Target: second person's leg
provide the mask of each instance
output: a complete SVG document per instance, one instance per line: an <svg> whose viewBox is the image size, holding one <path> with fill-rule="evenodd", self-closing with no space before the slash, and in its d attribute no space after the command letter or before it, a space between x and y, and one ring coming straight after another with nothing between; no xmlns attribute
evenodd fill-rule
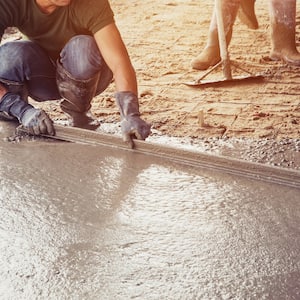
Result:
<svg viewBox="0 0 300 300"><path fill-rule="evenodd" d="M193 68L200 70L205 70L211 66L213 66L221 60L220 55L219 41L218 34L218 30L216 14L216 6L215 4L209 29L207 43L204 49L191 63ZM224 26L227 44L229 45L232 35L232 30L240 4L240 0L222 0L222 13L224 22Z"/></svg>
<svg viewBox="0 0 300 300"><path fill-rule="evenodd" d="M271 41L272 49L270 54L270 58L274 60L282 60L290 64L300 66L300 54L297 49L295 40L296 12L296 0L270 0L270 9L271 31Z"/></svg>

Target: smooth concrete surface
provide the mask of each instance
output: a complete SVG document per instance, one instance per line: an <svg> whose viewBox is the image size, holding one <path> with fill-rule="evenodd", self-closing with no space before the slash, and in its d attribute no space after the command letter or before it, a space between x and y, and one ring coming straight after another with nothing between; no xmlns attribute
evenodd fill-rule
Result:
<svg viewBox="0 0 300 300"><path fill-rule="evenodd" d="M106 147L39 139L24 139L20 142L9 142L4 139L13 133L13 124L0 121L0 299L300 299L300 221L299 189L224 174L215 170L209 170L171 163L162 158Z"/></svg>

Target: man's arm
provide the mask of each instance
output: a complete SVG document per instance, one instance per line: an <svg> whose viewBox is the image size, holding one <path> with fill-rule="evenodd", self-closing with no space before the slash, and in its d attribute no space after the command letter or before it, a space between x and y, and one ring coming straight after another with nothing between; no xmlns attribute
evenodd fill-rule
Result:
<svg viewBox="0 0 300 300"><path fill-rule="evenodd" d="M137 86L137 81L135 71L132 65L126 48L121 37L118 29L114 23L112 23L99 30L95 35L95 39L101 53L106 63L111 70L113 74L117 91L116 96L116 101L120 111L121 119L121 128L123 139L124 141L129 143L130 147L134 146L132 139L135 138L143 140L147 138L151 131L150 132L151 125L142 120L140 117Z"/></svg>
<svg viewBox="0 0 300 300"><path fill-rule="evenodd" d="M118 29L114 23L111 23L100 30L94 35L96 42L103 57L108 66L111 70L113 74L116 86L117 92L125 91L129 91L137 95L137 83L135 71L132 65L126 48L124 44Z"/></svg>

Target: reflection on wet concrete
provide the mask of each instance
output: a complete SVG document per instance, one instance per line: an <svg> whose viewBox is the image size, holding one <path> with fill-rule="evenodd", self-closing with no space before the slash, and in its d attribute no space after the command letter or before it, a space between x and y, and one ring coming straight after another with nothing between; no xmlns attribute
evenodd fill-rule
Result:
<svg viewBox="0 0 300 300"><path fill-rule="evenodd" d="M299 190L288 187L275 185L169 163L161 159L130 152L105 147L39 140L25 140L19 143L4 142L4 138L12 132L12 126L0 121L0 299L236 299L300 299L300 221Z"/></svg>

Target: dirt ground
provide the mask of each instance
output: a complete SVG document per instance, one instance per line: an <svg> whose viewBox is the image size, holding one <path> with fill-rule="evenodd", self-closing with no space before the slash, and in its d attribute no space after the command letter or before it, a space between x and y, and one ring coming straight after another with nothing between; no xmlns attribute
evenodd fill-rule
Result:
<svg viewBox="0 0 300 300"><path fill-rule="evenodd" d="M283 63L270 62L263 59L269 55L270 47L268 2L264 1L257 1L256 7L257 17L260 25L258 30L250 30L237 19L234 28L233 37L229 49L231 59L245 69L255 74L265 74L264 82L238 82L231 85L196 88L187 87L182 83L199 78L205 72L192 70L190 62L205 46L214 1L179 0L175 1L120 1L112 0L111 2L116 14L116 19L136 69L139 82L141 108L144 118L151 122L154 128L166 134L181 137L189 136L194 137L247 137L260 138L265 137L284 138L288 137L299 138L300 134L300 69L296 67L290 67ZM107 108L107 98L96 103L96 113L103 117L102 105ZM221 69L206 78L212 80L224 79ZM300 45L300 28L298 23L297 28L297 40ZM200 123L199 116L202 112L204 117L204 127ZM241 73L233 68L233 77Z"/></svg>
<svg viewBox="0 0 300 300"><path fill-rule="evenodd" d="M126 1L111 0L111 5L115 13L115 18L137 73L139 88L140 109L143 118L152 124L153 132L174 137L189 138L195 141L203 139L232 139L271 140L273 144L279 142L293 139L299 147L300 127L300 68L286 65L282 62L274 62L267 59L270 49L270 26L268 8L268 1L256 1L256 12L260 29L250 31L237 17L229 50L231 60L244 69L256 75L263 75L263 81L242 81L224 85L215 84L210 86L194 87L185 86L185 82L196 80L206 72L191 69L191 61L205 46L214 1L178 0L143 1L135 0ZM114 101L114 83L110 87L93 101L92 111L103 123L119 122L119 114ZM55 101L36 105L44 107L54 120L65 119L59 108L59 103ZM206 76L206 80L219 81L225 78L221 68ZM297 15L296 38L297 46L300 46L300 4L297 0ZM232 67L233 78L247 74Z"/></svg>

